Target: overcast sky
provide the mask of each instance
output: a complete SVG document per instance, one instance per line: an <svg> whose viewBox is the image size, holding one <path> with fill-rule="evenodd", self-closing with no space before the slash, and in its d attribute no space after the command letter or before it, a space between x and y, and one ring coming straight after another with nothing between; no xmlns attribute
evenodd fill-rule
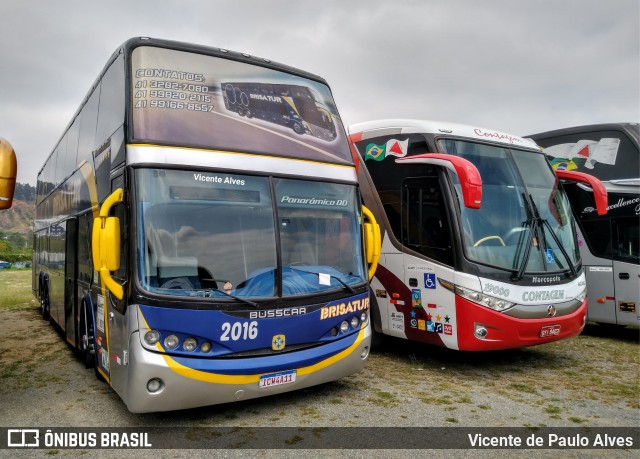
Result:
<svg viewBox="0 0 640 459"><path fill-rule="evenodd" d="M37 173L111 53L125 40L136 35L170 39L239 51L281 62L320 75L328 81L345 125L374 119L391 117L430 119L466 123L522 135L566 126L604 122L640 121L640 2L636 0L297 0L112 0L104 2L56 0L0 0L3 37L0 41L0 135L11 142L19 158L18 182L35 184Z"/></svg>

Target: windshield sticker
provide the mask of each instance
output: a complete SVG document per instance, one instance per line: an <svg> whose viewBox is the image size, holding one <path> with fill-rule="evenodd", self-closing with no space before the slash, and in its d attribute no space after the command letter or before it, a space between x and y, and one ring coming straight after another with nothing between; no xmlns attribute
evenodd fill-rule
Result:
<svg viewBox="0 0 640 459"><path fill-rule="evenodd" d="M375 161L382 161L387 156L403 157L407 155L408 139L401 141L394 139L390 139L384 144L379 145L373 143L366 146L365 153L365 161L371 159Z"/></svg>
<svg viewBox="0 0 640 459"><path fill-rule="evenodd" d="M547 248L545 251L545 255L547 263L553 263L555 260L554 254L552 249L551 248Z"/></svg>
<svg viewBox="0 0 640 459"><path fill-rule="evenodd" d="M618 151L620 143L620 139L614 138L603 138L598 141L590 140L581 140L575 143L567 143L555 145L544 149L544 153L550 157L550 161L554 170L575 170L583 167L587 169L594 169L596 163L611 165L615 165Z"/></svg>
<svg viewBox="0 0 640 459"><path fill-rule="evenodd" d="M330 286L331 284L331 276L328 274L322 273L318 273L319 279L319 284L322 285Z"/></svg>
<svg viewBox="0 0 640 459"><path fill-rule="evenodd" d="M245 186L245 179L237 179L233 177L229 176L222 177L218 176L212 176L199 173L193 173L195 181L212 183L223 184L227 184L241 186Z"/></svg>
<svg viewBox="0 0 640 459"><path fill-rule="evenodd" d="M310 206L326 206L341 207L345 207L349 205L349 200L339 199L315 198L301 197L297 197L285 195L280 199L280 203L289 204L302 204Z"/></svg>

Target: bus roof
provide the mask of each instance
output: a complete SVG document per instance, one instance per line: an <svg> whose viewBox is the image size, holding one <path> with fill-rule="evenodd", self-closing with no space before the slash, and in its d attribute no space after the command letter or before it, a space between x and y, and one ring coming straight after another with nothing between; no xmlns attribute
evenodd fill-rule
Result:
<svg viewBox="0 0 640 459"><path fill-rule="evenodd" d="M429 120L403 119L385 119L360 123L349 126L349 135L362 134L361 140L386 135L409 134L418 133L469 138L514 146L517 146L539 150L539 146L532 140L495 130L469 125Z"/></svg>
<svg viewBox="0 0 640 459"><path fill-rule="evenodd" d="M621 130L625 132L633 139L635 143L640 143L640 123L624 122L619 123L606 123L586 125L576 126L556 129L525 136L534 139L543 139L562 135L579 134L586 132L608 130Z"/></svg>
<svg viewBox="0 0 640 459"><path fill-rule="evenodd" d="M123 43L119 49L125 49L130 50L139 46L152 46L171 49L199 54L208 55L260 66L292 74L320 82L327 85L326 80L318 75L284 64L272 61L271 59L254 56L244 52L239 52L226 49L178 41L147 37L133 37Z"/></svg>

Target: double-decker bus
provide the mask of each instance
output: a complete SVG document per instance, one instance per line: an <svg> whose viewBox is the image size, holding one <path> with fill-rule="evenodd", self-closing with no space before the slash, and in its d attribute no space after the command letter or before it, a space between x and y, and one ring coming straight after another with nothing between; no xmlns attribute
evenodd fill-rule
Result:
<svg viewBox="0 0 640 459"><path fill-rule="evenodd" d="M380 120L350 126L349 132L364 202L380 224L383 238L380 262L372 282L372 319L375 338L388 335L464 351L496 350L541 344L579 334L584 326L587 307L585 277L580 260L574 222L566 196L546 157L535 142L494 130L441 122L414 120ZM557 172L563 179L584 181L595 187L598 213L606 212L606 192L599 181L585 174Z"/></svg>
<svg viewBox="0 0 640 459"><path fill-rule="evenodd" d="M326 106L334 106L330 89L322 78L293 68L227 50L155 39L135 38L124 43L109 60L38 174L34 242L33 287L44 317L53 321L87 364L114 389L132 412L166 411L260 397L328 382L361 370L368 356L370 341L368 280L375 268L377 226L361 203L354 164L343 126L336 130L337 140L304 142L293 132L288 134L227 114L221 84L237 73L276 84L285 81L308 87L322 97Z"/></svg>
<svg viewBox="0 0 640 459"><path fill-rule="evenodd" d="M530 135L544 150L555 170L571 170L588 173L600 179L608 190L609 204L607 215L602 216L597 214L590 191L577 183L565 186L578 226L580 250L586 275L588 294L591 299L586 319L603 324L639 327L640 311L638 307L640 299L640 125L636 123L607 123L566 128Z"/></svg>
<svg viewBox="0 0 640 459"><path fill-rule="evenodd" d="M227 82L222 84L225 107L230 111L249 118L255 117L291 129L299 135L308 134L330 142L337 137L336 127L331 111L319 100L319 96L314 94L313 90L306 86L290 84L271 84L259 82Z"/></svg>

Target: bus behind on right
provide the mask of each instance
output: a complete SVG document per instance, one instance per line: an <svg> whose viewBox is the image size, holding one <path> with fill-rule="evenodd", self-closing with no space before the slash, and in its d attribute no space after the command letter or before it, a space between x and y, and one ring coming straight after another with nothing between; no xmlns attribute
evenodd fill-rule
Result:
<svg viewBox="0 0 640 459"><path fill-rule="evenodd" d="M587 287L590 300L587 319L598 323L638 327L640 323L640 313L638 309L640 292L640 123L610 123L566 128L525 136L534 140L543 148L555 170L571 170L587 173L601 179L608 192L608 212L601 216L596 213L592 195L583 184L565 184L565 188L578 224L579 245L587 280Z"/></svg>

